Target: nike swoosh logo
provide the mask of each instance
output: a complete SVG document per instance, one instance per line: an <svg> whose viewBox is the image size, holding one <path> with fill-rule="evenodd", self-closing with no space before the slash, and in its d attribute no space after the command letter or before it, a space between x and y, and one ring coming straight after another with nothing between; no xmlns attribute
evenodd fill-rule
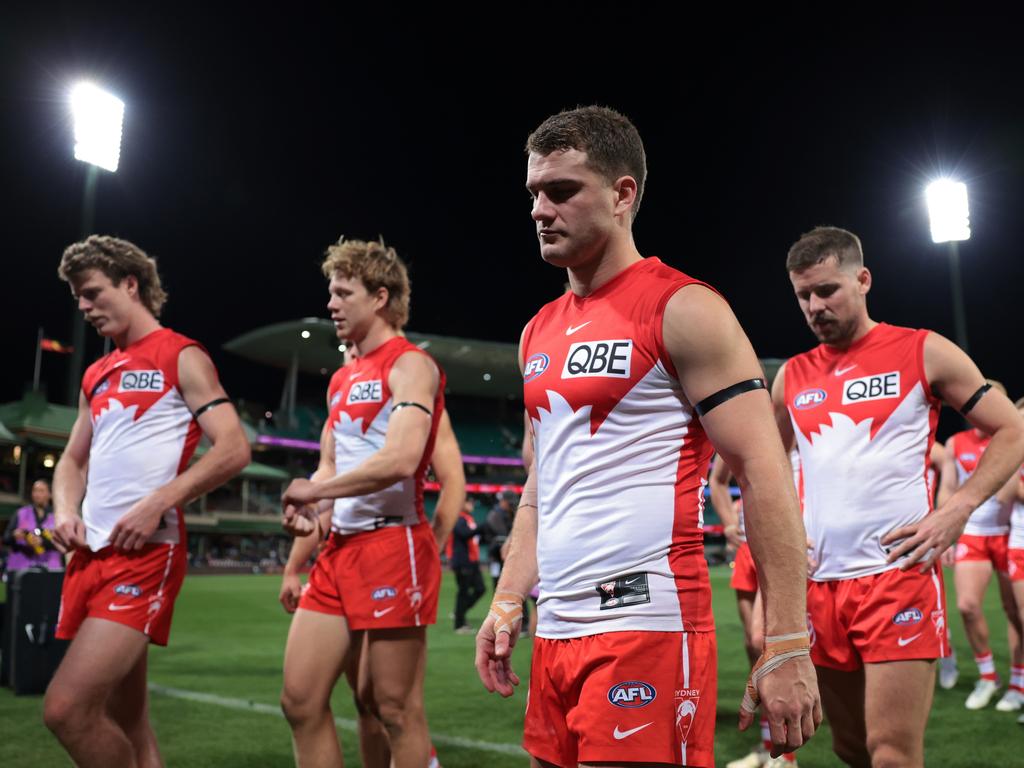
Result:
<svg viewBox="0 0 1024 768"><path fill-rule="evenodd" d="M110 611L114 611L125 610L136 607L131 605L121 605L110 603L107 609Z"/></svg>
<svg viewBox="0 0 1024 768"><path fill-rule="evenodd" d="M653 721L640 726L624 731L620 731L617 724L613 732L613 735L616 740L621 740L626 738L651 725Z"/></svg>
<svg viewBox="0 0 1024 768"><path fill-rule="evenodd" d="M374 618L380 618L394 609L394 606L381 610L374 610Z"/></svg>
<svg viewBox="0 0 1024 768"><path fill-rule="evenodd" d="M120 361L111 366L111 370L115 369L124 365L130 362L130 359L124 359Z"/></svg>
<svg viewBox="0 0 1024 768"><path fill-rule="evenodd" d="M915 640L921 636L921 632L915 635L908 638L898 637L898 643L899 647L903 647L907 645Z"/></svg>
<svg viewBox="0 0 1024 768"><path fill-rule="evenodd" d="M642 577L636 577L630 580L626 580L624 583L625 585L629 585L639 580Z"/></svg>
<svg viewBox="0 0 1024 768"><path fill-rule="evenodd" d="M350 375L349 378L350 381L355 379L363 375L364 372L357 372L355 373Z"/></svg>
<svg viewBox="0 0 1024 768"><path fill-rule="evenodd" d="M574 327L570 325L566 330L565 335L567 336L572 335L583 328L591 323L593 321L587 321L578 326Z"/></svg>
<svg viewBox="0 0 1024 768"><path fill-rule="evenodd" d="M841 376L857 367L857 365L855 364L842 369L835 369L834 374L837 377Z"/></svg>

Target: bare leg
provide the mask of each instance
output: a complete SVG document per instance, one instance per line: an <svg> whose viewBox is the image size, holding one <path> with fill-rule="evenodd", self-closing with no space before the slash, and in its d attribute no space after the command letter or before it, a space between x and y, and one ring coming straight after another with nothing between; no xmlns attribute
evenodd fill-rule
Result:
<svg viewBox="0 0 1024 768"><path fill-rule="evenodd" d="M992 575L992 564L987 561L964 561L956 564L954 571L954 579L957 595L957 606L963 620L966 634L975 656L990 653L989 631L982 607L985 592Z"/></svg>
<svg viewBox="0 0 1024 768"><path fill-rule="evenodd" d="M1016 666L1024 666L1024 634L1013 587L1008 574L997 572L997 577L1003 609L1007 617L1007 630L1008 646L1011 656L1011 665Z"/></svg>
<svg viewBox="0 0 1024 768"><path fill-rule="evenodd" d="M430 742L422 699L423 684L422 680L425 669L426 639L425 627L381 630L369 630L369 664L373 690L374 712L383 723L388 735L394 768L422 768L429 760Z"/></svg>
<svg viewBox="0 0 1024 768"><path fill-rule="evenodd" d="M115 688L107 703L107 713L122 728L132 744L135 754L136 762L139 768L162 768L163 764L159 751L156 738L148 718L147 666L148 648L146 648L138 661L121 683Z"/></svg>
<svg viewBox="0 0 1024 768"><path fill-rule="evenodd" d="M103 619L89 618L84 621L48 688L44 703L44 723L56 736L79 768L105 768L112 766L139 768L133 742L120 723L110 716L108 705L111 695L130 675L145 655L149 640L147 636L132 628Z"/></svg>
<svg viewBox="0 0 1024 768"><path fill-rule="evenodd" d="M932 700L935 661L913 660L870 664L865 664L865 716L868 749L871 755L871 768L924 768L924 735Z"/></svg>
<svg viewBox="0 0 1024 768"><path fill-rule="evenodd" d="M872 764L867 745L865 717L865 670L846 672L818 666L816 670L824 710L832 730L834 752L846 764L855 768L869 768Z"/></svg>
<svg viewBox="0 0 1024 768"><path fill-rule="evenodd" d="M358 716L358 728L360 755L364 768L389 768L391 760L390 748L387 733L382 724L373 714L373 688L369 673L368 638L366 631L355 631L352 636L353 651L346 667L346 676L354 695L354 700Z"/></svg>
<svg viewBox="0 0 1024 768"><path fill-rule="evenodd" d="M293 616L285 652L283 689L281 699L282 710L292 729L294 754L298 768L336 768L342 765L342 756L330 704L330 695L343 670L351 642L347 621L342 617L306 610L299 608Z"/></svg>

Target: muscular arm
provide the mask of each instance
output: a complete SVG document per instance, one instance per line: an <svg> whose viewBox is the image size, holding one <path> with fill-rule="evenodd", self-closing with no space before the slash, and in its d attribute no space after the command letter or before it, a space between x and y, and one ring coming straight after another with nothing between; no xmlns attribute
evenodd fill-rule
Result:
<svg viewBox="0 0 1024 768"><path fill-rule="evenodd" d="M712 443L737 480L744 500L745 526L765 601L766 635L782 635L806 630L806 580L805 535L792 479L792 470L779 437L768 394L758 389L737 396L709 411L701 420ZM695 403L733 384L762 376L760 366L748 340L725 301L701 286L687 286L676 293L665 308L664 341L680 378L688 402Z"/></svg>
<svg viewBox="0 0 1024 768"><path fill-rule="evenodd" d="M292 481L282 498L285 504L303 504L322 500L366 495L384 489L405 478L412 476L420 463L430 433L431 417L418 407L405 407L391 413L383 447L350 471L324 480L311 481L300 479ZM432 408L439 381L437 368L430 359L421 353L410 352L400 356L393 366L388 381L394 403L414 402L428 409Z"/></svg>
<svg viewBox="0 0 1024 768"><path fill-rule="evenodd" d="M446 409L442 414L437 433L431 461L435 475L441 487L432 523L432 529L439 550L443 548L464 504L466 496L465 488L466 484L464 468L461 453Z"/></svg>
<svg viewBox="0 0 1024 768"><path fill-rule="evenodd" d="M180 506L227 481L248 465L251 457L249 445L233 404L225 403L204 411L199 417L198 424L211 443L210 449L197 461L169 482L133 506L112 529L110 539L113 546L125 549L140 549L151 535L165 511ZM227 397L212 362L206 353L198 347L190 346L180 352L178 360L179 385L183 399L193 413L208 403Z"/></svg>
<svg viewBox="0 0 1024 768"><path fill-rule="evenodd" d="M55 468L53 487L53 501L55 525L54 542L62 552L81 547L86 547L85 529L81 514L81 505L85 492L87 467L92 436L92 425L89 405L84 396L80 395L78 413L66 446Z"/></svg>
<svg viewBox="0 0 1024 768"><path fill-rule="evenodd" d="M931 514L914 524L890 531L882 540L885 545L899 542L889 556L889 563L902 558L900 566L904 571L916 564L924 571L931 567L936 557L953 543L961 533L971 513L1001 488L1024 461L1024 421L1006 396L997 389L993 388L986 392L966 416L971 425L992 437L973 474L961 485ZM985 382L975 363L958 347L938 334L930 333L924 344L924 371L934 391L953 407L960 409Z"/></svg>
<svg viewBox="0 0 1024 768"><path fill-rule="evenodd" d="M945 450L940 469L938 488L936 500L936 507L943 506L957 489L958 481L952 437L946 444Z"/></svg>
<svg viewBox="0 0 1024 768"><path fill-rule="evenodd" d="M727 464L721 456L716 456L713 461L709 479L710 498L714 509L722 520L727 541L731 547L739 547L738 530L739 516L732 498L729 484L732 475Z"/></svg>
<svg viewBox="0 0 1024 768"><path fill-rule="evenodd" d="M710 440L736 478L743 496L745 529L755 563L764 604L766 642L777 643L792 635L797 644L806 636L806 582L805 535L789 463L773 415L770 396L760 389L737 395L706 412L700 419ZM667 303L664 315L664 343L675 367L686 399L693 405L733 384L763 376L754 351L731 310L719 296L698 285L681 288ZM772 754L794 750L810 739L821 720L821 707L815 672L806 651L755 680L763 715L768 721L773 745ZM740 716L741 730L753 723L753 713L743 709Z"/></svg>

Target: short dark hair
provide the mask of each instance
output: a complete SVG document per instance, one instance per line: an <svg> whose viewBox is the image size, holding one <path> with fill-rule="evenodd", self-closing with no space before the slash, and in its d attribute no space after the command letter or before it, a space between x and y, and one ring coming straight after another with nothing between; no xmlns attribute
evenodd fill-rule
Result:
<svg viewBox="0 0 1024 768"><path fill-rule="evenodd" d="M642 140L635 126L626 116L608 107L588 106L564 111L547 118L527 139L526 152L545 156L557 151L577 150L587 153L587 165L611 182L624 175L632 176L637 184L637 195L632 211L632 219L636 216L641 202L647 174L646 157Z"/></svg>
<svg viewBox="0 0 1024 768"><path fill-rule="evenodd" d="M143 304L154 317L159 317L168 295L162 286L155 259L131 242L111 236L90 235L84 240L68 246L63 253L58 273L62 280L70 282L73 277L89 270L96 269L108 277L116 287L127 276L134 276L138 282L139 296Z"/></svg>
<svg viewBox="0 0 1024 768"><path fill-rule="evenodd" d="M840 268L851 265L862 268L864 262L861 242L857 236L845 229L827 226L819 226L804 234L800 238L788 251L786 266L788 272L800 272L824 261L831 257L835 257Z"/></svg>

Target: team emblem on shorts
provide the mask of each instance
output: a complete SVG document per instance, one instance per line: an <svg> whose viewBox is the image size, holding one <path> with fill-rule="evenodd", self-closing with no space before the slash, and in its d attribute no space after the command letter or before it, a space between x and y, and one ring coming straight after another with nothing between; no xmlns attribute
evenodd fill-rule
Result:
<svg viewBox="0 0 1024 768"><path fill-rule="evenodd" d="M420 587L411 587L406 590L406 593L409 599L411 609L417 609L422 602L422 592Z"/></svg>
<svg viewBox="0 0 1024 768"><path fill-rule="evenodd" d="M538 377L547 370L550 361L548 356L544 353L536 353L527 360L523 370L524 383L528 382Z"/></svg>
<svg viewBox="0 0 1024 768"><path fill-rule="evenodd" d="M676 725L679 741L684 744L687 740L690 730L698 708L700 689L683 689L675 691L676 717Z"/></svg>
<svg viewBox="0 0 1024 768"><path fill-rule="evenodd" d="M639 708L649 705L656 697L657 693L654 687L644 681L626 681L618 684L609 689L607 696L610 703L620 708Z"/></svg>
<svg viewBox="0 0 1024 768"><path fill-rule="evenodd" d="M804 390L795 396L794 401L794 407L801 410L813 408L825 402L827 398L827 394L823 389L817 388Z"/></svg>
<svg viewBox="0 0 1024 768"><path fill-rule="evenodd" d="M115 594L124 595L129 595L135 597L141 596L142 591L139 586L132 584L120 584L114 587Z"/></svg>
<svg viewBox="0 0 1024 768"><path fill-rule="evenodd" d="M906 608L896 614L892 620L894 624L902 626L915 625L923 619L923 614L916 608Z"/></svg>
<svg viewBox="0 0 1024 768"><path fill-rule="evenodd" d="M387 586L383 586L374 590L371 596L374 601L394 598L397 594L397 590L393 587Z"/></svg>

